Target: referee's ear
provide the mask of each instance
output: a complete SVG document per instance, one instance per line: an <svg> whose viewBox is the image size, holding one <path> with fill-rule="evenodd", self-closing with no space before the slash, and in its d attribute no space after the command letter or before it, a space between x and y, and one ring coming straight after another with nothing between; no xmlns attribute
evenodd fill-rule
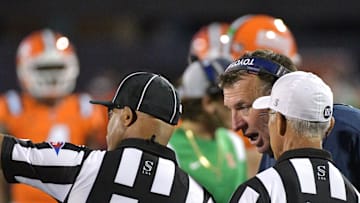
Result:
<svg viewBox="0 0 360 203"><path fill-rule="evenodd" d="M324 138L328 136L333 128L335 124L336 121L335 120L333 116L330 121L330 123L329 127L324 136Z"/></svg>
<svg viewBox="0 0 360 203"><path fill-rule="evenodd" d="M132 111L130 107L126 106L122 109L121 119L121 123L122 122L124 126L128 127L133 124L136 120L135 117L136 117L135 112Z"/></svg>
<svg viewBox="0 0 360 203"><path fill-rule="evenodd" d="M287 121L285 117L285 116L278 112L275 114L277 114L276 117L277 129L279 130L279 134L282 136L284 136L286 132L287 128Z"/></svg>

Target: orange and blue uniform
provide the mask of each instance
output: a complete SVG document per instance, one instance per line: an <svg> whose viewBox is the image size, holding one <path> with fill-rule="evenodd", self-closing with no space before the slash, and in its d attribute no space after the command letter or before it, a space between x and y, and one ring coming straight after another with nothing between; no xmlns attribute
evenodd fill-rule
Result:
<svg viewBox="0 0 360 203"><path fill-rule="evenodd" d="M90 96L86 94L71 94L61 99L56 105L51 107L40 103L35 99L29 95L25 93L20 94L14 91L9 91L0 98L0 124L6 129L8 133L19 138L30 139L35 142L50 141L66 141L80 145L89 144L90 139L93 145L96 141L99 146L105 146L103 142L106 130L106 122L101 107L89 104ZM56 202L44 193L32 187L20 184L16 184L11 187L11 193L12 201L24 203L29 202Z"/></svg>

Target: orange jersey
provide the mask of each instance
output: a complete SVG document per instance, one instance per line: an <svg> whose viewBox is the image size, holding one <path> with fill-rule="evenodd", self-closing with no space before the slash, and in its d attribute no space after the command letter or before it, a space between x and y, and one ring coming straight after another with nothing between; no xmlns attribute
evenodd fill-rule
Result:
<svg viewBox="0 0 360 203"><path fill-rule="evenodd" d="M8 133L19 138L30 139L34 142L53 141L64 141L73 143L79 145L87 144L88 139L99 140L102 135L102 140L105 140L106 127L106 123L104 112L101 106L93 105L89 103L90 97L85 94L75 94L65 97L53 107L51 107L41 104L28 95L24 94L20 95L14 91L10 91L0 98L0 123L4 126ZM24 203L28 202L56 202L44 193L32 187L21 184L16 184L12 186L12 201ZM99 146L103 146L102 142Z"/></svg>

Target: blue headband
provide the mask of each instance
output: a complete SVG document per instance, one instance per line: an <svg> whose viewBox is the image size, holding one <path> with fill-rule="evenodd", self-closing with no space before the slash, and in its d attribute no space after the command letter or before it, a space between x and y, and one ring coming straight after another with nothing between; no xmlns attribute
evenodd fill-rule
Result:
<svg viewBox="0 0 360 203"><path fill-rule="evenodd" d="M264 72L272 75L278 78L292 71L279 64L264 58L254 57L245 57L237 60L230 64L225 71L225 72L229 72L235 70L245 70L249 73L254 74L259 74L260 72Z"/></svg>

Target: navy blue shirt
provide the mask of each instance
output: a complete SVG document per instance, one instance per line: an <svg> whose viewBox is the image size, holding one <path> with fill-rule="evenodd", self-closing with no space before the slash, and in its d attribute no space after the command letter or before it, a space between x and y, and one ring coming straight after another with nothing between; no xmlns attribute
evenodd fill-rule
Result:
<svg viewBox="0 0 360 203"><path fill-rule="evenodd" d="M334 104L334 110L335 126L327 137L323 141L323 148L330 152L334 161L336 165L340 170L351 182L359 191L360 189L360 110L351 106L347 105L339 104ZM259 172L264 170L272 166L276 163L275 159L268 154L264 154L260 163Z"/></svg>

